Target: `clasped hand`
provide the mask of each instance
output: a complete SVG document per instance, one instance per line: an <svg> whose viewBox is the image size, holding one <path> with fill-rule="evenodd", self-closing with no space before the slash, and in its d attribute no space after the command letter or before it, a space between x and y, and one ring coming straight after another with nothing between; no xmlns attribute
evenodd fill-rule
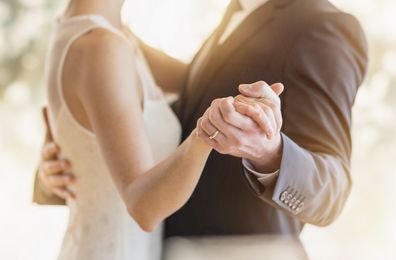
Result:
<svg viewBox="0 0 396 260"><path fill-rule="evenodd" d="M261 81L251 84L243 84L239 86L240 95L236 97L231 97L215 99L207 110L197 123L197 135L217 151L222 154L228 154L237 157L248 159L258 170L270 172L279 169L280 157L282 143L280 132L282 125L281 104L279 96L283 91L284 87L281 83L277 83L270 86Z"/></svg>

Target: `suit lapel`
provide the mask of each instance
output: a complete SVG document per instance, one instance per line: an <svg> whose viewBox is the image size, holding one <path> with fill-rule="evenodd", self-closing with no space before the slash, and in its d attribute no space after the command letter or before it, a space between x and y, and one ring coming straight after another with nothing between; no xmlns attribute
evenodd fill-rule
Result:
<svg viewBox="0 0 396 260"><path fill-rule="evenodd" d="M276 11L284 7L294 0L270 0L269 2L260 7L245 19L242 23L226 40L223 44L215 47L217 49L213 50L208 58L209 60L200 78L196 78L194 82L190 82L187 87L187 97L186 95L187 102L186 106L183 106L185 110L183 114L183 125L186 125L195 109L197 109L197 105L202 102L203 97L211 80L215 77L218 71L227 60L229 58L247 41L265 26L272 22L276 15Z"/></svg>

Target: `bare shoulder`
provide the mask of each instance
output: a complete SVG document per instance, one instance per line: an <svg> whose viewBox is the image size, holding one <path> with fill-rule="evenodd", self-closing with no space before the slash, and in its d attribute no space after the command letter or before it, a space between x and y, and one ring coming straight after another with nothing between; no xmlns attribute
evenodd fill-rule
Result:
<svg viewBox="0 0 396 260"><path fill-rule="evenodd" d="M83 48L83 46L89 46L94 49L98 49L100 50L104 48L106 49L111 48L119 49L117 48L126 49L130 49L130 46L126 40L120 36L115 33L103 28L96 28L82 37L80 38L79 42Z"/></svg>
<svg viewBox="0 0 396 260"><path fill-rule="evenodd" d="M75 41L69 50L67 60L65 64L65 80L77 90L82 96L93 91L96 93L101 89L108 91L108 86L121 86L116 88L112 87L112 91L118 89L122 90L125 81L130 84L135 83L136 75L132 74L135 64L135 58L130 44L123 38L107 29L97 28L84 35Z"/></svg>
<svg viewBox="0 0 396 260"><path fill-rule="evenodd" d="M69 51L69 56L73 57L79 61L84 70L100 67L107 69L117 69L118 66L127 66L132 65L133 59L133 52L131 47L125 39L114 33L106 29L101 28L97 28L84 35L74 42Z"/></svg>

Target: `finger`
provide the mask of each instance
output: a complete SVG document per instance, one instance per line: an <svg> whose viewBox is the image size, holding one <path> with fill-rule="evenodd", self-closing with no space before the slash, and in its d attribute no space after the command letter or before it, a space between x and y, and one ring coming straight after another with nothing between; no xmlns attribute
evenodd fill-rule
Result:
<svg viewBox="0 0 396 260"><path fill-rule="evenodd" d="M217 131L218 131L217 129L210 121L207 117L203 117L200 123L200 126L203 131L209 136L211 136Z"/></svg>
<svg viewBox="0 0 396 260"><path fill-rule="evenodd" d="M205 118L207 119L203 119L201 125L202 123L202 129L204 133L208 136L208 138L220 144L225 144L227 141L227 137L211 123L209 119ZM214 136L215 134L215 137L211 138L210 137ZM219 132L216 134L217 130Z"/></svg>
<svg viewBox="0 0 396 260"><path fill-rule="evenodd" d="M54 194L61 198L65 200L70 199L74 199L76 198L75 194L70 191L66 188L65 187L63 188L54 188L52 191Z"/></svg>
<svg viewBox="0 0 396 260"><path fill-rule="evenodd" d="M278 129L277 121L276 121L274 113L274 109L273 109L266 103L259 102L253 101L246 105L249 105L254 106L258 109L261 109L264 113L265 114L268 121L271 126L271 128L275 133L277 128Z"/></svg>
<svg viewBox="0 0 396 260"><path fill-rule="evenodd" d="M259 126L265 133L269 139L273 139L272 138L274 134L274 128L273 130L270 122L266 115L260 107L258 107L257 103L255 106L251 105L248 105L244 103L238 102L236 102L235 105L237 111L242 114L251 117Z"/></svg>
<svg viewBox="0 0 396 260"><path fill-rule="evenodd" d="M264 104L260 103L258 103L258 104L263 111L266 115L271 125L272 130L274 131L273 134L275 135L277 132L278 127L277 122L275 118L274 111L268 106Z"/></svg>
<svg viewBox="0 0 396 260"><path fill-rule="evenodd" d="M238 95L235 99L236 101L247 104L248 105L253 105L257 104L261 105L262 104L271 108L273 112L276 116L277 122L277 126L281 126L282 122L280 107L280 98L273 93L273 98L258 98L260 99L254 98L250 98L240 95Z"/></svg>
<svg viewBox="0 0 396 260"><path fill-rule="evenodd" d="M57 188L73 184L75 181L74 175L70 174L64 174L60 175L55 175L47 176L46 180L49 187Z"/></svg>
<svg viewBox="0 0 396 260"><path fill-rule="evenodd" d="M50 126L49 120L48 111L47 107L43 107L42 110L42 114L46 129L46 133L45 140L47 142L51 142L53 141L53 137Z"/></svg>
<svg viewBox="0 0 396 260"><path fill-rule="evenodd" d="M47 160L56 159L58 155L60 152L60 147L55 144L56 143L51 142L44 144L44 145L42 149L42 160Z"/></svg>
<svg viewBox="0 0 396 260"><path fill-rule="evenodd" d="M209 138L209 135L201 128L197 128L197 135L202 139L208 144L213 147L218 145L215 140Z"/></svg>
<svg viewBox="0 0 396 260"><path fill-rule="evenodd" d="M280 132L282 127L283 121L283 120L282 116L281 111L280 109L276 109L273 114L274 114L275 119L277 128L276 131L279 132Z"/></svg>
<svg viewBox="0 0 396 260"><path fill-rule="evenodd" d="M243 84L239 85L239 91L240 91L242 95L249 97L258 98L264 97L266 94L267 88L269 88L269 86L266 82L262 81L260 81L250 84Z"/></svg>
<svg viewBox="0 0 396 260"><path fill-rule="evenodd" d="M210 139L208 134L204 131L201 129L197 129L197 135L205 142L210 146L219 152L222 150L221 146L216 140L212 139Z"/></svg>
<svg viewBox="0 0 396 260"><path fill-rule="evenodd" d="M239 129L225 122L220 111L219 104L220 100L218 102L212 105L210 110L208 112L208 118L211 123L213 126L227 137L230 136L236 136L240 131Z"/></svg>
<svg viewBox="0 0 396 260"><path fill-rule="evenodd" d="M65 160L56 160L52 161L46 161L42 163L40 168L43 173L48 176L60 174L65 171L70 170L71 166L69 162Z"/></svg>
<svg viewBox="0 0 396 260"><path fill-rule="evenodd" d="M275 118L276 125L275 129L278 133L281 129L283 121L280 106L280 98L274 94L272 98L262 98L258 99L254 98L250 98L240 95L236 96L235 98L236 102L239 102L244 103L248 105L253 105L257 104L261 106L265 106L270 108Z"/></svg>
<svg viewBox="0 0 396 260"><path fill-rule="evenodd" d="M219 106L221 114L225 122L241 130L248 130L252 129L257 128L257 125L251 118L244 116L236 111L234 105L233 106L234 101L234 98L230 97L221 101Z"/></svg>
<svg viewBox="0 0 396 260"><path fill-rule="evenodd" d="M274 84L273 84L270 86L271 88L278 96L282 94L284 90L284 85L281 83L276 83Z"/></svg>

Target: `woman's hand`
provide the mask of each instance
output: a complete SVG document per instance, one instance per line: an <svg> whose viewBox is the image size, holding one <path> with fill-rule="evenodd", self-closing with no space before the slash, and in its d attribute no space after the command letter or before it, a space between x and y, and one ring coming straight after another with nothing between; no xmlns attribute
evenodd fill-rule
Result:
<svg viewBox="0 0 396 260"><path fill-rule="evenodd" d="M67 188L67 186L74 183L76 179L72 173L66 172L71 169L71 165L68 161L63 159L59 159L60 149L54 142L52 136L48 121L48 117L46 108L44 108L43 113L46 129L46 139L42 149L41 160L39 166L39 171L38 176L41 182L43 190L48 194L54 194L59 197L63 199L74 199L75 195Z"/></svg>

